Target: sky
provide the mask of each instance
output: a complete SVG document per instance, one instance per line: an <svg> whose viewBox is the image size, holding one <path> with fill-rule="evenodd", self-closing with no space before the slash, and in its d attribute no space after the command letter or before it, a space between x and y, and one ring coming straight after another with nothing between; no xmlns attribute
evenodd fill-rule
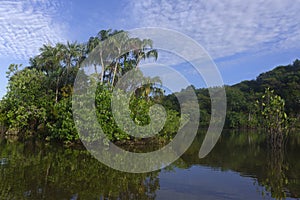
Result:
<svg viewBox="0 0 300 200"><path fill-rule="evenodd" d="M157 27L173 29L187 35L196 41L206 50L218 67L225 84L230 85L246 80L255 79L260 73L265 72L279 65L286 65L292 63L296 58L300 58L300 13L300 0L252 0L248 2L241 0L195 0L191 1L177 0L149 0L137 1L125 0L121 1L113 0L106 1L102 0L91 0L87 1L77 0L21 0L17 1L9 0L0 0L0 99L6 92L7 83L6 72L9 64L13 63L27 65L29 58L39 53L39 48L44 44L54 44L58 42L74 41L83 42L87 41L90 36L94 36L102 29L119 29L127 30L145 27Z"/></svg>

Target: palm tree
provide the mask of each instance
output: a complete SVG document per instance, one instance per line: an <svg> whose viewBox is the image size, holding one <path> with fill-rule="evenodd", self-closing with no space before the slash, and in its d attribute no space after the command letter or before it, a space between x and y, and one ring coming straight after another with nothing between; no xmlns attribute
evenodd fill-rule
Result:
<svg viewBox="0 0 300 200"><path fill-rule="evenodd" d="M153 57L157 60L158 55L156 50L152 49L152 40L148 39L142 40L138 38L129 38L128 32L122 31L113 31L110 29L108 30L103 30L98 33L96 37L91 37L87 44L87 52L89 59L92 63L95 69L95 73L98 74L97 65L101 65L100 83L102 84L105 82L113 87L115 84L118 73L122 74L131 69L135 66L138 70L140 61L147 58Z"/></svg>
<svg viewBox="0 0 300 200"><path fill-rule="evenodd" d="M107 62L111 52L109 52L111 49L109 40L111 36L118 33L120 31L113 31L110 29L106 30L102 30L98 33L96 37L92 37L90 38L88 43L87 44L87 53L91 55L88 55L93 57L93 59L89 59L94 62L95 73L97 74L97 65L100 64L101 68L100 83L103 84L105 76L107 65L106 60ZM106 43L102 41L107 40Z"/></svg>
<svg viewBox="0 0 300 200"><path fill-rule="evenodd" d="M87 49L86 53L88 54L92 52L100 43L101 42L98 37L90 37L88 42L87 43L87 47L86 51ZM97 67L97 63L93 63L94 67L95 73L98 74Z"/></svg>
<svg viewBox="0 0 300 200"><path fill-rule="evenodd" d="M77 42L71 43L68 41L66 45L63 45L64 60L63 61L67 68L69 69L76 66L78 62L82 52L81 47Z"/></svg>
<svg viewBox="0 0 300 200"><path fill-rule="evenodd" d="M131 48L134 49L133 52L136 63L136 69L140 68L139 67L139 64L141 60L152 57L153 57L156 61L158 57L158 53L157 50L153 49L152 50L153 42L151 39L144 39L142 40L138 38L133 38L131 44L132 45Z"/></svg>
<svg viewBox="0 0 300 200"><path fill-rule="evenodd" d="M152 40L148 39L140 40L142 39L136 38L129 38L129 36L127 32L121 31L115 35L110 39L112 39L110 44L115 47L110 49L115 49L117 57L115 58L113 70L112 77L111 85L113 86L115 81L116 75L118 68L123 67L123 70L129 71L127 70L124 68L127 67L126 64L134 63L136 70L138 70L140 61L143 59L148 59L146 58L154 57L156 60L158 56L157 50L153 49L152 48ZM123 60L122 64L121 60ZM131 61L135 61L132 63ZM129 58L129 60L126 59Z"/></svg>
<svg viewBox="0 0 300 200"><path fill-rule="evenodd" d="M127 52L129 37L127 32L122 31L116 34L116 35L112 37L112 45L113 45L116 52L117 57L115 59L114 65L112 78L111 85L114 86L115 79L117 71L120 62L120 58L121 59L127 60L126 59L128 52ZM121 53L124 53L122 56Z"/></svg>
<svg viewBox="0 0 300 200"><path fill-rule="evenodd" d="M74 80L76 72L79 67L79 62L83 62L82 61L85 55L84 54L84 46L79 44L76 42L73 43L67 42L67 44L58 43L54 46L48 45L44 45L40 50L40 54L31 60L31 65L39 70L44 72L48 78L49 82L48 88L54 90L55 96L55 102L58 102L60 89L67 85L73 85Z"/></svg>
<svg viewBox="0 0 300 200"><path fill-rule="evenodd" d="M34 64L37 65L33 67L35 67L39 70L43 71L46 75L49 81L48 85L49 84L48 88L53 88L55 92L55 102L59 101L58 100L59 86L61 80L62 68L61 63L63 59L63 53L62 48L63 50L63 46L62 44L58 44L54 47L50 45L43 45L43 47L39 49L41 53L36 57L34 58L35 60Z"/></svg>
<svg viewBox="0 0 300 200"><path fill-rule="evenodd" d="M64 65L63 67L65 68L64 72L65 76L65 85L70 84L72 85L74 81L75 75L73 74L74 70L75 72L78 70L80 63L83 59L85 55L84 54L84 46L76 42L72 43L68 42L67 43L66 45L62 45L63 60L62 61Z"/></svg>

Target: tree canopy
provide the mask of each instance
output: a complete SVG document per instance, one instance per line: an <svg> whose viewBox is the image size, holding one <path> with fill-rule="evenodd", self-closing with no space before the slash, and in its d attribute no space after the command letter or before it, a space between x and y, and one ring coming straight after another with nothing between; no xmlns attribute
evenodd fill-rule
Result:
<svg viewBox="0 0 300 200"><path fill-rule="evenodd" d="M111 102L112 90L120 78L127 72L135 68L138 79L142 77L148 80L145 84L139 85L130 100L130 118L137 124L143 126L150 123L149 108L156 103L162 104L167 110L167 119L164 128L159 135L165 138L171 138L178 128L181 113L179 104L175 94L165 95L163 90L158 86L160 82L159 78L144 77L139 67L141 60L151 58L157 59L158 53L153 47L153 41L149 38L132 38L126 31L109 29L100 31L96 36L90 37L86 43L69 42L65 44L59 43L52 45L43 45L38 55L30 58L29 66L10 64L7 74L9 81L7 93L0 103L0 125L7 127L7 134L15 134L23 138L32 134L47 140L69 141L73 142L79 139L74 123L71 100L74 88L74 83L77 73L81 70L81 66L86 64L94 66L93 80L87 80L91 82L98 79L99 83L95 98L99 122L111 140L130 140L134 139L118 127L111 112ZM283 111L291 118L295 118L295 126L299 126L300 110L300 60L295 60L292 64L285 66L279 66L272 70L261 74L254 80L240 82L232 86L225 86L227 97L227 114L225 128L256 128L260 126L260 121L255 103L262 95L266 88L270 88L284 103ZM208 127L211 113L211 102L207 88L196 88L192 86L198 98L201 118L200 127ZM131 88L138 86L133 81L126 87ZM183 94L188 88L179 92Z"/></svg>
<svg viewBox="0 0 300 200"><path fill-rule="evenodd" d="M74 82L77 74L85 64L94 66L94 72L91 77L87 76L87 83L94 81L98 81L98 88L95 95L95 103L97 107L98 120L109 139L113 141L134 139L120 129L114 120L111 110L111 102L112 90L120 77L130 70L135 69L136 80L144 78L149 81L143 85L133 85L139 83L130 83L129 87L136 87L138 88L134 93L130 100L130 113L131 120L137 124L142 126L150 123L149 113L149 109L155 102L159 102L164 92L155 84L161 81L156 78L145 77L139 68L139 63L144 59L152 58L157 59L158 55L157 51L152 48L152 39L130 38L127 32L120 30L110 30L102 30L95 36L90 38L86 43L68 42L66 44L58 43L54 45L43 45L40 49L40 53L32 58L31 57L29 66L24 67L14 64L10 65L7 74L9 79L8 90L0 104L0 116L1 124L8 128L7 134L15 134L23 138L31 135L35 135L43 139L50 140L56 140L66 142L73 142L78 141L79 137L74 122L72 110L72 96L74 88ZM174 121L179 124L179 113L169 110L167 118L170 125L166 125L159 135L165 137L176 131Z"/></svg>

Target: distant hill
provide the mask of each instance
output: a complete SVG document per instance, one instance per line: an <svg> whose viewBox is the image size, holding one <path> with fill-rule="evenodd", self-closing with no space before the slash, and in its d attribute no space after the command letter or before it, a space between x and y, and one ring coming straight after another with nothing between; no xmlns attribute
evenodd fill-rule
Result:
<svg viewBox="0 0 300 200"><path fill-rule="evenodd" d="M295 60L292 64L284 66L279 66L270 71L261 74L254 80L247 80L231 86L225 86L227 99L227 110L225 128L251 128L256 127L258 122L256 118L256 113L257 109L255 105L256 100L260 98L267 87L273 90L276 94L281 96L285 101L285 111L288 113L289 117L297 118L298 125L300 121L300 60ZM207 88L202 88L200 89L196 89L196 93L198 97L200 110L200 126L206 127L209 124L211 109L209 93ZM165 106L166 106L179 111L179 105L174 94L165 97L164 102Z"/></svg>
<svg viewBox="0 0 300 200"><path fill-rule="evenodd" d="M244 81L232 86L232 87L240 89L243 92L248 93L253 92L257 93L262 92L268 87L272 89L286 101L286 110L287 112L295 115L300 113L300 60L295 60L292 64L285 66L279 66L270 71L260 74L255 80L249 81Z"/></svg>

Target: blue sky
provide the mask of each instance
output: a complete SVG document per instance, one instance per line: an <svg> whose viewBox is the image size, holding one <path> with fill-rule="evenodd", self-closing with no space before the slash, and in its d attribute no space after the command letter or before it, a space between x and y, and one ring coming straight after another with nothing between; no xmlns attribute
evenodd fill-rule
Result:
<svg viewBox="0 0 300 200"><path fill-rule="evenodd" d="M95 35L100 29L122 29L126 30L143 27L160 27L173 29L181 32L196 40L199 44L203 46L213 59L219 68L225 84L233 84L246 79L254 79L259 73L267 71L278 65L290 64L295 58L300 58L300 13L300 2L295 0L253 0L248 2L241 0L212 0L208 1L204 0L185 1L179 0L152 0L134 1L126 0L122 1L112 0L108 1L100 0L83 1L79 0L25 0L21 1L2 0L0 4L0 90L0 97L6 93L7 80L4 75L10 63L22 63L26 65L30 57L36 55L42 44L70 41L87 41L89 37Z"/></svg>

